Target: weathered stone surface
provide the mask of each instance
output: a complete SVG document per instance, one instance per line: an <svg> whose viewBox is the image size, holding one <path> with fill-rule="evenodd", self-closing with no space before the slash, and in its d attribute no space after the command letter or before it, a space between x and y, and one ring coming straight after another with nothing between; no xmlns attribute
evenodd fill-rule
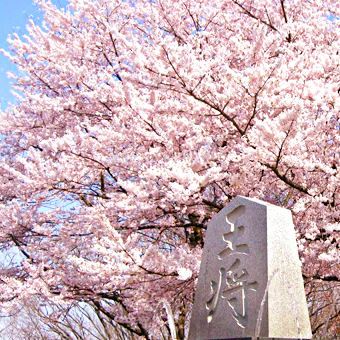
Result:
<svg viewBox="0 0 340 340"><path fill-rule="evenodd" d="M275 338L269 337L271 338L265 337L240 337L242 338L236 337L238 338L218 339L216 340L296 340L296 338ZM300 340L310 340L309 338L307 339L302 339ZM204 339L207 340L211 340L209 339Z"/></svg>
<svg viewBox="0 0 340 340"><path fill-rule="evenodd" d="M218 340L296 340L296 338L279 338L257 337L243 337L239 338L240 337L236 338L220 339L216 339ZM300 339L303 340L310 340L308 339ZM211 340L209 339L204 339L207 340Z"/></svg>
<svg viewBox="0 0 340 340"><path fill-rule="evenodd" d="M223 209L213 218L208 227L199 277L196 292L188 340L245 339L311 339L311 331L296 243L294 228L290 211L259 200L238 196Z"/></svg>

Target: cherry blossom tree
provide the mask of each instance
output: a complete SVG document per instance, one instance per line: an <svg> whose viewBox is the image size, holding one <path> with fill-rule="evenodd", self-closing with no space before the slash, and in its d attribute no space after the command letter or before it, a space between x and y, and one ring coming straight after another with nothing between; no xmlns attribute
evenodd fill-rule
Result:
<svg viewBox="0 0 340 340"><path fill-rule="evenodd" d="M236 195L257 197L291 209L297 230L297 239L311 312L319 311L313 327L315 332L334 331L339 320L340 244L340 135L339 131L340 51L339 3L334 0L224 0L128 0L70 0L68 8L60 10L48 1L37 0L46 15L41 26L30 19L27 36L10 38L11 52L2 51L20 70L12 75L18 101L1 114L0 203L1 228L0 241L3 263L0 275L1 305L9 309L34 296L59 304L86 300L122 328L144 339L170 339L173 327L167 306L170 304L178 339L185 339L207 222ZM327 294L321 295L319 287L327 287ZM322 309L328 302L333 308Z"/></svg>
<svg viewBox="0 0 340 340"><path fill-rule="evenodd" d="M2 320L2 324L0 332L1 339L6 340L56 340L60 339L71 340L77 340L81 339L92 340L132 340L137 338L121 327L117 327L112 319L107 318L106 316L98 311L94 305L90 304L74 302L66 306L51 304L44 300L44 302L37 298L31 298L24 302L17 310L13 310L11 315Z"/></svg>

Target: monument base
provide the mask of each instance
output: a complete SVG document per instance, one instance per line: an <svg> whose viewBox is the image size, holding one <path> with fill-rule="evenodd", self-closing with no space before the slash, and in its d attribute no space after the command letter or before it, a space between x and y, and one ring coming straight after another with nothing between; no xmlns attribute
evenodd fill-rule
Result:
<svg viewBox="0 0 340 340"><path fill-rule="evenodd" d="M204 340L310 340L310 338L280 338L274 337L276 338L270 337L238 337L236 338L231 338L207 339Z"/></svg>

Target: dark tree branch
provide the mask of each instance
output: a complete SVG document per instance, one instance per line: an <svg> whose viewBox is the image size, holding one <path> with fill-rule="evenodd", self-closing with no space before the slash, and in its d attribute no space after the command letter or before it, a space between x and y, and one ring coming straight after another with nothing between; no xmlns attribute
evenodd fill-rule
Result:
<svg viewBox="0 0 340 340"><path fill-rule="evenodd" d="M251 11L244 7L244 5L240 3L236 0L233 0L233 3L240 7L244 12L246 14L250 17L256 20L258 20L262 23L269 27L273 30L277 32L278 32L278 29L274 26L273 26L271 22L268 22L263 19L260 18L251 13Z"/></svg>

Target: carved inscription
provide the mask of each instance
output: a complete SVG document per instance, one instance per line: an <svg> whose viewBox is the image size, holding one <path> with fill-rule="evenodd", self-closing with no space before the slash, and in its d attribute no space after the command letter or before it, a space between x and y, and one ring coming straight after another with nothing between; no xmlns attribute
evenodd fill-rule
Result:
<svg viewBox="0 0 340 340"><path fill-rule="evenodd" d="M239 242L239 238L245 233L245 227L238 224L238 219L245 213L245 208L242 204L227 215L226 220L229 226L230 230L221 237L226 244L225 248L220 251L217 256L219 260L226 262L230 259L232 263L229 267L221 266L219 270L219 276L218 281L211 281L211 291L212 297L206 302L206 307L209 311L207 318L208 324L212 321L221 298L226 299L231 311L233 317L240 328L245 328L248 321L248 308L247 299L248 291L257 291L258 282L251 280L250 276L244 266L239 255L243 255L247 256L251 253L248 245ZM238 258L232 257L228 257L233 254Z"/></svg>

